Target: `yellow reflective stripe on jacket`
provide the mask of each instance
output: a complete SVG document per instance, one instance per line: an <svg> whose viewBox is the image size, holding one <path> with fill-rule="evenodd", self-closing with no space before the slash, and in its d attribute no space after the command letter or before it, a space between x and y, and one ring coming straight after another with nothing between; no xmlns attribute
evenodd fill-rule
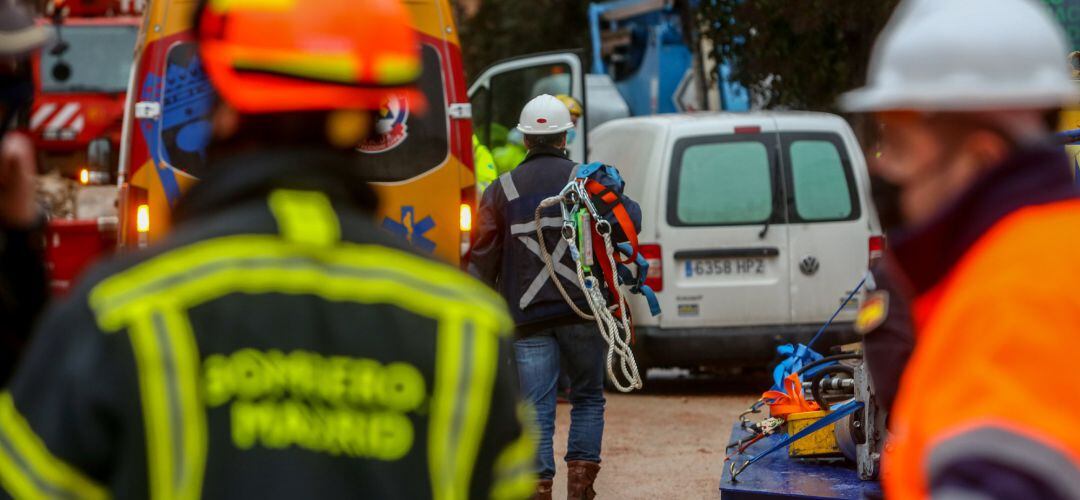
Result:
<svg viewBox="0 0 1080 500"><path fill-rule="evenodd" d="M199 495L205 466L206 441L205 414L197 389L198 353L186 314L188 309L230 293L312 295L332 301L390 304L439 321L441 335L448 325L454 325L448 338L438 337L440 353L433 406L446 406L444 421L432 414L432 426L447 430L440 438L443 459L453 465L446 488L434 487L440 498L467 498L469 481L487 419L497 363L498 337L513 328L500 297L482 284L450 268L407 253L379 246L344 243L321 247L327 238L303 236L285 240L275 235L237 235L208 240L167 252L101 282L90 293L89 301L101 330L112 333L128 327L137 358L147 431L153 497L158 498L191 498ZM298 213L311 213L293 206L277 212L284 229L295 223ZM305 230L282 229L296 237ZM446 380L442 374L448 371L454 374Z"/></svg>
<svg viewBox="0 0 1080 500"><path fill-rule="evenodd" d="M94 499L102 499L110 497L102 486L51 454L39 437L33 432L29 425L16 409L11 394L6 391L0 394L0 483L14 498L56 498L60 497Z"/></svg>
<svg viewBox="0 0 1080 500"><path fill-rule="evenodd" d="M429 463L434 499L439 500L455 500L468 498L470 481L488 417L495 376L498 365L498 325L485 317L471 314L466 310L450 310L441 322L436 351L436 376L429 433Z"/></svg>
<svg viewBox="0 0 1080 500"><path fill-rule="evenodd" d="M331 300L359 302L389 302L426 317L439 318L447 302L462 304L499 320L501 331L510 331L513 327L500 297L482 284L450 268L404 252L374 245L341 244L330 247L315 247L290 243L269 235L237 235L208 240L169 252L104 281L91 291L90 303L103 330L114 331L124 327L125 313L137 304L165 299L189 307L215 298L226 292L312 294Z"/></svg>
<svg viewBox="0 0 1080 500"><path fill-rule="evenodd" d="M143 403L149 465L151 498L200 498L207 445L205 414L196 383L198 379L199 359L194 336L185 313L177 308L162 304L158 309L142 309L130 318L130 337L139 373L139 385Z"/></svg>
<svg viewBox="0 0 1080 500"><path fill-rule="evenodd" d="M271 193L268 200L270 209L278 224L280 232L285 239L294 242L325 246L340 240L340 224L335 212L327 196L321 192L278 189Z"/></svg>
<svg viewBox="0 0 1080 500"><path fill-rule="evenodd" d="M535 470L536 436L536 418L532 407L524 403L518 409L518 420L522 423L523 428L521 436L509 445L497 455L493 468L494 477L491 494L493 500L528 498L534 493L537 480L537 474Z"/></svg>

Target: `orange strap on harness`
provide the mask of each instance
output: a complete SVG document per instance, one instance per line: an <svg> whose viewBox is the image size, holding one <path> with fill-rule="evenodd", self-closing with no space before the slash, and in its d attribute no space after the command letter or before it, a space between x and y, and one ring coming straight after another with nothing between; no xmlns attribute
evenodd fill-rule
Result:
<svg viewBox="0 0 1080 500"><path fill-rule="evenodd" d="M585 188L590 194L599 198L610 210L623 230L633 251L632 255L622 258L616 253L615 258L618 263L623 264L627 264L635 261L639 253L639 243L637 233L632 220L623 204L619 202L619 198L617 193L600 183L589 178L585 183Z"/></svg>

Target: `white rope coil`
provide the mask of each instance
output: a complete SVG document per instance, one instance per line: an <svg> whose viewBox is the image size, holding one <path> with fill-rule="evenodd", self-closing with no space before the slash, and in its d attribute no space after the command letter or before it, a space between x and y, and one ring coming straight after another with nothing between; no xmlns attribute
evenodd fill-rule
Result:
<svg viewBox="0 0 1080 500"><path fill-rule="evenodd" d="M583 205L590 213L596 227L604 242L604 255L596 258L607 258L613 274L612 281L620 286L614 254L615 250L611 240L611 225L598 214L582 184L572 180L559 196L550 197L542 201L535 211L536 232L543 260L550 275L561 295L574 312L583 319L595 321L602 336L608 345L606 368L610 382L620 393L642 388L643 381L630 346L631 336L628 308L625 297L627 291L612 290L618 297L618 303L609 307L603 294L600 281L594 276L585 274L585 264L576 250L571 252L580 286L583 291L592 314L588 314L581 310L571 298L561 283L545 241L541 221L541 211L552 206L561 205L564 221L562 237L572 249L576 249L576 231L571 215ZM577 201L567 210L567 194L572 192ZM615 370L616 363L623 378L627 383L623 385ZM619 318L615 317L612 311L620 311ZM598 229L603 225L608 226L604 232Z"/></svg>

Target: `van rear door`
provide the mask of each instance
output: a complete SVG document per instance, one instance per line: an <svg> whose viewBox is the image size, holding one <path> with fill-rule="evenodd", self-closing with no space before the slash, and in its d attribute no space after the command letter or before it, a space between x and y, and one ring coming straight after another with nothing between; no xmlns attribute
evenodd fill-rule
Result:
<svg viewBox="0 0 1080 500"><path fill-rule="evenodd" d="M868 243L872 228L876 225L866 196L868 183L865 162L847 125L839 117L780 117L780 149L789 198L788 229L791 251L788 255L791 285L791 313L793 322L804 324L821 324L827 321L865 274L868 263ZM852 321L859 306L856 296L836 319L842 321Z"/></svg>
<svg viewBox="0 0 1080 500"><path fill-rule="evenodd" d="M660 195L658 233L663 255L664 290L661 295L663 314L659 323L663 329L785 324L790 320L788 239L785 223L786 214L775 121L769 116L745 116L734 120L673 123L668 169Z"/></svg>
<svg viewBox="0 0 1080 500"><path fill-rule="evenodd" d="M524 156L524 147L521 134L515 130L523 106L534 97L543 94L557 95L564 94L573 97L585 108L585 90L583 66L580 58L576 52L556 52L536 55L530 55L501 61L484 70L470 86L468 93L472 105L473 127L479 142L489 148L497 164L501 163L504 157L509 158L513 168ZM583 115L568 139L567 149L573 161L584 163L587 149L585 133L588 117Z"/></svg>

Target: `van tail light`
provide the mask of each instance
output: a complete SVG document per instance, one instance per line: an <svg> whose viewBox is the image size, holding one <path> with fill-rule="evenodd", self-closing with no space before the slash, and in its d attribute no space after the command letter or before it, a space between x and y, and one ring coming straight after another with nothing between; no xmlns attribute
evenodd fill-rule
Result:
<svg viewBox="0 0 1080 500"><path fill-rule="evenodd" d="M874 235L869 237L868 243L869 257L869 267L873 268L876 264L884 255L885 243L885 237L882 235Z"/></svg>
<svg viewBox="0 0 1080 500"><path fill-rule="evenodd" d="M761 126L735 126L734 129L734 134L756 134L761 133Z"/></svg>
<svg viewBox="0 0 1080 500"><path fill-rule="evenodd" d="M126 183L121 189L119 206L122 207L120 217L121 226L119 228L122 245L125 249L144 247L148 242L148 233L151 227L150 213L148 201L148 191Z"/></svg>
<svg viewBox="0 0 1080 500"><path fill-rule="evenodd" d="M149 232L150 226L149 204L141 204L137 206L136 213L136 231L141 234Z"/></svg>
<svg viewBox="0 0 1080 500"><path fill-rule="evenodd" d="M476 186L469 186L461 190L459 210L460 250L460 265L463 270L467 267L469 251L471 248L471 235L475 222L474 218L477 194Z"/></svg>
<svg viewBox="0 0 1080 500"><path fill-rule="evenodd" d="M464 203L460 205L459 214L459 225L461 232L466 233L471 232L472 224L472 209L470 205Z"/></svg>
<svg viewBox="0 0 1080 500"><path fill-rule="evenodd" d="M660 245L650 244L643 244L638 248L641 254L649 264L648 274L646 276L646 280L645 284L652 288L654 292L659 292L663 290L663 270L662 249Z"/></svg>

